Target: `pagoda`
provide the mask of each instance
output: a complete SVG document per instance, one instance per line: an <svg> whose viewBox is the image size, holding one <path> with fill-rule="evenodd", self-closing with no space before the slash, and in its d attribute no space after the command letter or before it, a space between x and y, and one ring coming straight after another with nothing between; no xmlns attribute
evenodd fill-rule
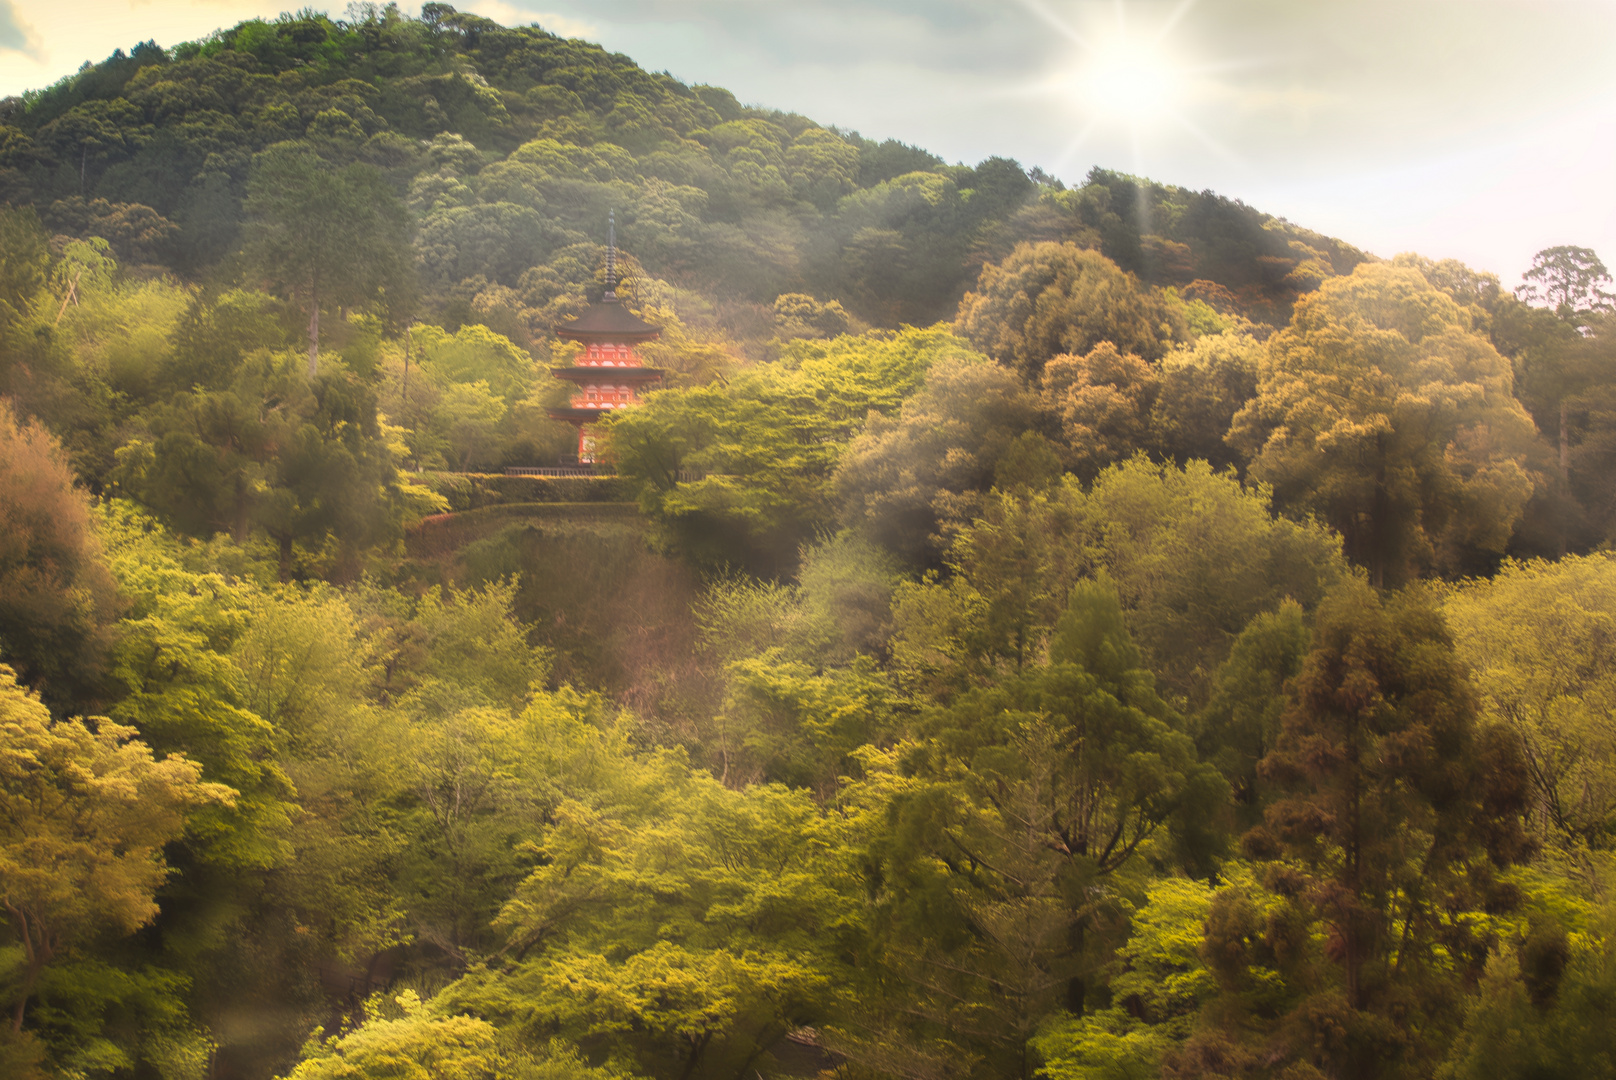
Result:
<svg viewBox="0 0 1616 1080"><path fill-rule="evenodd" d="M578 430L578 459L581 464L595 461L594 439L587 429L609 411L637 405L642 388L662 381L663 371L645 366L635 347L660 336L660 330L631 313L616 294L615 221L610 222L605 291L599 303L591 305L581 317L554 328L557 337L584 345L576 366L551 368L552 375L576 387L569 407L549 410L551 418L572 423Z"/></svg>

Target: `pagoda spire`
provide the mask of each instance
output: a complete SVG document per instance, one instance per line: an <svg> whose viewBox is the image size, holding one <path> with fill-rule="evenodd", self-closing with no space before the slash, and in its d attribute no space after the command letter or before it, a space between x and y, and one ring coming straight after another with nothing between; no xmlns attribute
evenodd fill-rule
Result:
<svg viewBox="0 0 1616 1080"><path fill-rule="evenodd" d="M609 225L605 292L603 296L604 301L617 301L616 291L617 279L615 264L615 210L610 210L609 215Z"/></svg>

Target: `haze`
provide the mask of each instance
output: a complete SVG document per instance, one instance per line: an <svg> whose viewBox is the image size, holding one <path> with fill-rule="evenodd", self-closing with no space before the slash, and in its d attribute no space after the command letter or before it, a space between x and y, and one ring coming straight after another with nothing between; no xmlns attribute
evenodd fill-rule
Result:
<svg viewBox="0 0 1616 1080"><path fill-rule="evenodd" d="M878 139L896 138L961 162L1006 155L1075 184L1096 163L1191 188L1209 188L1385 256L1406 250L1463 260L1514 284L1536 250L1556 244L1582 244L1616 259L1616 138L1616 5L1604 2L1500 3L1300 4L1278 0L1103 4L1032 0L806 0L790 4L733 0L478 0L461 6L507 24L535 22L565 36L583 36L688 82L724 86L745 102L791 111ZM36 89L148 37L168 47L246 18L275 16L282 5L246 0L116 0L106 3L0 0L0 95Z"/></svg>

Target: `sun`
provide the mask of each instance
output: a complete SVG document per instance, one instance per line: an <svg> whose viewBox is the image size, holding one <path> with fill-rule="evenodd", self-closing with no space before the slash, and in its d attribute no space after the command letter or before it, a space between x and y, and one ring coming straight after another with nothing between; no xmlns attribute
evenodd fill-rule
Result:
<svg viewBox="0 0 1616 1080"><path fill-rule="evenodd" d="M1028 12L1070 43L1070 50L1017 92L1062 101L1078 120L1071 141L1053 162L1058 171L1094 140L1102 140L1115 152L1117 135L1132 149L1134 171L1143 171L1145 150L1164 136L1188 135L1227 161L1238 159L1199 125L1195 116L1206 113L1207 101L1223 93L1217 73L1252 62L1230 58L1210 61L1179 26L1200 0L1180 0L1162 17L1140 22L1141 5L1131 8L1121 0L1108 5L1067 0L1019 0Z"/></svg>
<svg viewBox="0 0 1616 1080"><path fill-rule="evenodd" d="M1172 116L1183 89L1184 79L1180 66L1158 42L1141 40L1117 33L1091 42L1077 62L1077 72L1070 85L1076 104L1096 120L1116 122L1133 127L1152 123Z"/></svg>

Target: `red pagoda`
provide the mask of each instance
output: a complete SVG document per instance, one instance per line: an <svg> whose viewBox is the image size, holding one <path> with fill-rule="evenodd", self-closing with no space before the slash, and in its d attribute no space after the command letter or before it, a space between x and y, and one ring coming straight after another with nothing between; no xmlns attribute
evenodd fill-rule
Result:
<svg viewBox="0 0 1616 1080"><path fill-rule="evenodd" d="M644 366L635 346L660 337L660 330L633 315L616 295L615 244L615 223L610 224L605 291L600 302L573 321L555 327L555 334L564 340L578 342L585 347L575 366L551 368L555 377L573 384L576 389L569 407L549 410L551 418L570 422L578 428L578 458L581 464L594 462L594 440L587 428L607 411L638 405L641 388L662 381L663 371Z"/></svg>

